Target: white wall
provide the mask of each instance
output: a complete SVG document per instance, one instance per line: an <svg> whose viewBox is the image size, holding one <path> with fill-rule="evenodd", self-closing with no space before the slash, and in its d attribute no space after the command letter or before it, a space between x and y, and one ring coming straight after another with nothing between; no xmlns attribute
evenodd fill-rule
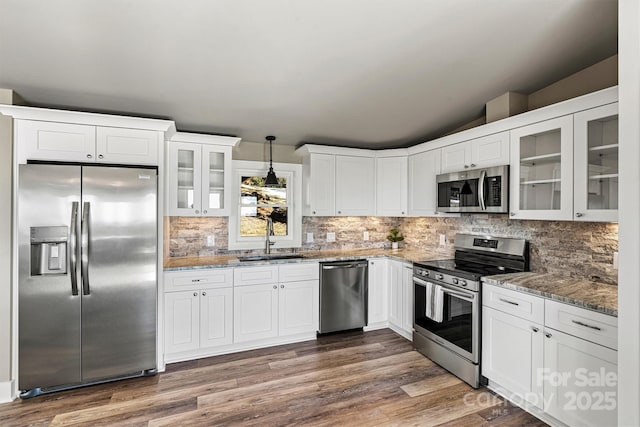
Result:
<svg viewBox="0 0 640 427"><path fill-rule="evenodd" d="M12 243L12 202L12 118L0 114L0 200L4 201L0 205L0 402L7 400L10 396L11 365L12 345L11 347L12 317L11 304L12 298L11 283L12 259L11 255Z"/></svg>
<svg viewBox="0 0 640 427"><path fill-rule="evenodd" d="M619 0L619 108L620 178L620 186L619 223L619 336L618 340L619 376L618 390L619 426L640 426L640 261L640 181L640 93L640 4L639 0Z"/></svg>

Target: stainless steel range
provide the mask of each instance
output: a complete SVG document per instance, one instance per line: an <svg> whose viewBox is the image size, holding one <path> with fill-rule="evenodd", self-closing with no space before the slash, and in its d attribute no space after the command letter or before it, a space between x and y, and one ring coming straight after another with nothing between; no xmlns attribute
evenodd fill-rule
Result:
<svg viewBox="0 0 640 427"><path fill-rule="evenodd" d="M528 242L522 239L516 239L486 236L458 234L455 239L455 259L418 262L414 264L413 278L414 288L414 325L413 341L416 349L475 388L480 386L481 292L481 277L489 275L528 271L529 267L529 251Z"/></svg>

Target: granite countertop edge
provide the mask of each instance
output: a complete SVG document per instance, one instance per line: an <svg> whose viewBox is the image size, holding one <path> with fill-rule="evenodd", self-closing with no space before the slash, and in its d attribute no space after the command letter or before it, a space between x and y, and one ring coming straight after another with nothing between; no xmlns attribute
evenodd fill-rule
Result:
<svg viewBox="0 0 640 427"><path fill-rule="evenodd" d="M482 277L483 282L492 285L541 297L547 299L586 309L611 316L618 317L617 302L617 286L599 283L588 280L572 279L582 287L587 288L597 287L600 289L605 289L609 292L616 294L615 301L615 308L612 303L602 302L598 303L594 302L590 302L580 298L563 295L559 293L544 291L527 286L523 284L517 283L517 279L509 281L508 274L503 275ZM554 276L546 273L527 273L533 278L540 277L552 281ZM515 277L524 273L513 273ZM609 298L614 297L611 294Z"/></svg>

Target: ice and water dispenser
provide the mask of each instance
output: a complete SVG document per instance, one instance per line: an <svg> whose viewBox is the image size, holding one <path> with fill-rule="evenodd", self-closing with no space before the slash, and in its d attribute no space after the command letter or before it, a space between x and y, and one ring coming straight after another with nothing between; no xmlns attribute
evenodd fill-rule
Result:
<svg viewBox="0 0 640 427"><path fill-rule="evenodd" d="M68 226L47 226L43 227L30 227L31 257L31 276L43 275L62 274L67 274L67 264L66 259L67 255L68 233Z"/></svg>

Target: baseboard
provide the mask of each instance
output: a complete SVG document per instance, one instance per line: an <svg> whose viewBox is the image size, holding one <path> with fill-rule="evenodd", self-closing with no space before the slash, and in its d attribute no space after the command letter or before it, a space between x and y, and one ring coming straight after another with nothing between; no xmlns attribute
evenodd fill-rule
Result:
<svg viewBox="0 0 640 427"><path fill-rule="evenodd" d="M414 340L413 339L413 335L412 332L408 332L392 323L391 324L390 322L388 327L396 333L400 335L410 341Z"/></svg>
<svg viewBox="0 0 640 427"><path fill-rule="evenodd" d="M13 390L14 382L12 381L7 381L3 382L0 382L0 403L5 403L13 401L15 397L13 394Z"/></svg>
<svg viewBox="0 0 640 427"><path fill-rule="evenodd" d="M389 328L389 323L385 321L386 322L380 322L372 323L368 325L363 328L363 331L367 332L368 331L377 330L382 329Z"/></svg>

